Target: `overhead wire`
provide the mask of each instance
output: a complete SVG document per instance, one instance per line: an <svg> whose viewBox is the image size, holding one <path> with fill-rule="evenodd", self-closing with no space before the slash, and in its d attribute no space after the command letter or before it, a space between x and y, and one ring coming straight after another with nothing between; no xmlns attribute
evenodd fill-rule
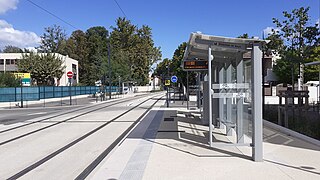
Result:
<svg viewBox="0 0 320 180"><path fill-rule="evenodd" d="M117 5L118 7L126 18L128 19L128 18L125 13L123 9L121 7L117 1L118 0L114 0L114 1Z"/></svg>
<svg viewBox="0 0 320 180"><path fill-rule="evenodd" d="M80 29L76 27L70 23L56 15L48 10L39 5L34 2L30 0L25 0L27 1L35 6L49 14L54 17L58 19L68 25L75 29Z"/></svg>

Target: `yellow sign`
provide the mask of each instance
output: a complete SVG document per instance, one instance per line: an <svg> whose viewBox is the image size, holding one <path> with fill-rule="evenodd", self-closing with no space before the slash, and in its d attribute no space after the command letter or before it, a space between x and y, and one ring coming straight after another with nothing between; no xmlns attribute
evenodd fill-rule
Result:
<svg viewBox="0 0 320 180"><path fill-rule="evenodd" d="M16 78L26 79L30 79L30 73L15 73L13 74L17 77Z"/></svg>
<svg viewBox="0 0 320 180"><path fill-rule="evenodd" d="M166 86L170 86L170 80L165 80L165 84Z"/></svg>

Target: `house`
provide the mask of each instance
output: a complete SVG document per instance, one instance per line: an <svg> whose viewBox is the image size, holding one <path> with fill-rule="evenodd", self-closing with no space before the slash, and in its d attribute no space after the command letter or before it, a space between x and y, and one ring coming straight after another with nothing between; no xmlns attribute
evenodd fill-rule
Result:
<svg viewBox="0 0 320 180"><path fill-rule="evenodd" d="M56 56L61 58L65 67L64 73L60 79L55 79L55 85L60 86L65 86L69 85L68 80L67 73L68 71L72 71L74 75L72 80L72 84L76 84L79 82L78 65L78 61L67 56L62 55L57 53L55 53ZM0 53L0 72L18 72L17 63L19 61L22 59L22 53Z"/></svg>

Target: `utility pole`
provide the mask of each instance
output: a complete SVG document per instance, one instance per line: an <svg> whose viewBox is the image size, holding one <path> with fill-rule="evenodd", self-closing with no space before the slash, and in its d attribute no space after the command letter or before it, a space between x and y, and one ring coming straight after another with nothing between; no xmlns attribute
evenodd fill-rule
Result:
<svg viewBox="0 0 320 180"><path fill-rule="evenodd" d="M108 60L109 74L109 99L111 99L111 72L110 57L110 42L109 40L108 49Z"/></svg>
<svg viewBox="0 0 320 180"><path fill-rule="evenodd" d="M167 107L169 107L169 101L170 103L169 96L169 86L165 87L167 88ZM169 61L167 61L167 67L166 65L167 69L167 78L166 79L170 78L169 77Z"/></svg>

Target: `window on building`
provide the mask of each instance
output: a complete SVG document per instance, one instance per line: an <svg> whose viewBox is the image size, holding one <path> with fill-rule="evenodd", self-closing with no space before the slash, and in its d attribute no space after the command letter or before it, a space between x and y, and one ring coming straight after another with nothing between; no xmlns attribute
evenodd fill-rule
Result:
<svg viewBox="0 0 320 180"><path fill-rule="evenodd" d="M12 65L15 64L15 60L13 59L10 60Z"/></svg>
<svg viewBox="0 0 320 180"><path fill-rule="evenodd" d="M6 65L10 65L10 59L6 59Z"/></svg>
<svg viewBox="0 0 320 180"><path fill-rule="evenodd" d="M74 73L73 79L76 79L77 75L76 77L77 71L77 65L76 64L72 64L72 69L73 75Z"/></svg>
<svg viewBox="0 0 320 180"><path fill-rule="evenodd" d="M4 65L4 59L0 59L0 65Z"/></svg>

